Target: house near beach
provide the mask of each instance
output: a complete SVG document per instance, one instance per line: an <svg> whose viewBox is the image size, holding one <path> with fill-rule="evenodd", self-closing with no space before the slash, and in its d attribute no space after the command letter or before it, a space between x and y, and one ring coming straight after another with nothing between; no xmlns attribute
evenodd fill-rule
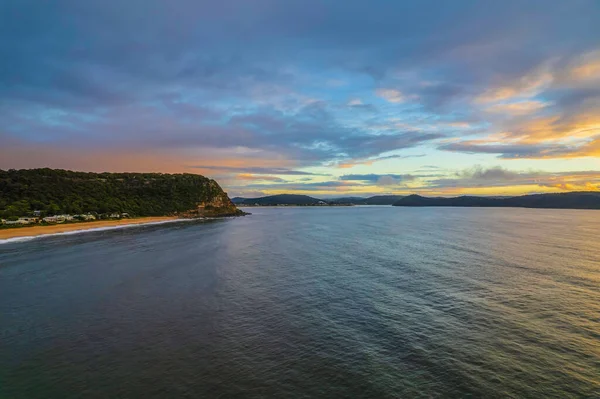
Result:
<svg viewBox="0 0 600 399"><path fill-rule="evenodd" d="M57 215L44 217L42 220L47 223L62 223L66 221L71 221L75 218L71 215L65 214L61 215Z"/></svg>
<svg viewBox="0 0 600 399"><path fill-rule="evenodd" d="M19 217L17 221L20 224L28 224L37 223L39 222L39 218L37 217Z"/></svg>
<svg viewBox="0 0 600 399"><path fill-rule="evenodd" d="M39 218L33 217L20 217L16 220L11 220L3 219L1 220L1 224L10 225L24 225L37 223L39 222Z"/></svg>

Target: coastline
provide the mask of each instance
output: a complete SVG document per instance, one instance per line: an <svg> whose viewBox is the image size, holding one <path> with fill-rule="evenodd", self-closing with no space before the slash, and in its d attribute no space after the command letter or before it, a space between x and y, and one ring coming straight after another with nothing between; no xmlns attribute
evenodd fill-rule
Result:
<svg viewBox="0 0 600 399"><path fill-rule="evenodd" d="M166 216L162 217L144 217L131 219L109 220L105 220L89 222L82 222L65 224L61 224L45 226L38 226L9 229L0 229L0 240L4 240L27 237L35 237L45 235L49 235L90 230L94 230L100 228L114 228L139 225L148 224L161 223L180 220L187 220L174 216Z"/></svg>

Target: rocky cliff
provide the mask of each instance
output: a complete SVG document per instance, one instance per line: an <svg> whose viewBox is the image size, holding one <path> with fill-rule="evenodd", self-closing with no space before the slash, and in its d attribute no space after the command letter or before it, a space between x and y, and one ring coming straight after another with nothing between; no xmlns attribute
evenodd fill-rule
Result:
<svg viewBox="0 0 600 399"><path fill-rule="evenodd" d="M209 184L209 189L212 194L210 199L198 203L195 209L183 213L182 216L189 217L206 217L229 216L241 216L246 214L246 213L238 209L228 196L214 180L211 180Z"/></svg>

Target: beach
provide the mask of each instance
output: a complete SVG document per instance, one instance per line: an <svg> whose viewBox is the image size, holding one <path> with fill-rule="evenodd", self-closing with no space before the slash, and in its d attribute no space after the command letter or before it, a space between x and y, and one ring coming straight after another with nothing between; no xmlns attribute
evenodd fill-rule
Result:
<svg viewBox="0 0 600 399"><path fill-rule="evenodd" d="M115 227L143 224L164 222L178 219L177 217L171 216L166 216L162 217L146 217L129 219L111 220L105 220L89 222L82 222L62 224L27 227L2 229L0 231L0 240L22 237L29 237L62 233L100 228Z"/></svg>

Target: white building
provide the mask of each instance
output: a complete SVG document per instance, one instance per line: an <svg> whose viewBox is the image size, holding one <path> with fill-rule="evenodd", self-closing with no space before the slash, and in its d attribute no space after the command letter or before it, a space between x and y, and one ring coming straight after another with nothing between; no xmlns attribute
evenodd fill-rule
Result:
<svg viewBox="0 0 600 399"><path fill-rule="evenodd" d="M77 218L81 220L90 221L90 220L94 220L97 218L93 215L88 213L89 214L84 214L76 215L73 217Z"/></svg>
<svg viewBox="0 0 600 399"><path fill-rule="evenodd" d="M18 224L28 224L37 223L39 220L39 218L35 217L19 217L18 221L17 219Z"/></svg>
<svg viewBox="0 0 600 399"><path fill-rule="evenodd" d="M49 223L61 223L67 221L71 221L75 218L71 215L68 215L65 214L61 215L49 216L42 219L44 222Z"/></svg>

